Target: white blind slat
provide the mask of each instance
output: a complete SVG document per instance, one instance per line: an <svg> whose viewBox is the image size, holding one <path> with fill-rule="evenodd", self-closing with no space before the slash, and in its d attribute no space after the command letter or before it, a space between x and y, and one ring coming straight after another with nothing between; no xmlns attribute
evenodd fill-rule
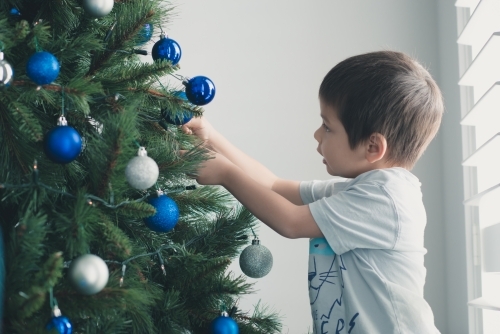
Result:
<svg viewBox="0 0 500 334"><path fill-rule="evenodd" d="M474 152L473 154L463 161L462 166L478 166L487 164L491 159L492 156L500 156L500 133L498 133L490 139Z"/></svg>
<svg viewBox="0 0 500 334"><path fill-rule="evenodd" d="M474 307L485 309L500 311L500 301L487 299L489 298L480 297L480 298L475 299L468 302L468 305Z"/></svg>
<svg viewBox="0 0 500 334"><path fill-rule="evenodd" d="M496 0L483 0L478 3L467 24L458 38L457 43L467 45L471 45L473 56L478 53L480 49L486 42L489 38L492 32L500 30L500 20L497 19L500 17L500 2Z"/></svg>
<svg viewBox="0 0 500 334"><path fill-rule="evenodd" d="M499 118L500 116L500 82L496 82L483 96L463 118L461 122L462 125L476 126L486 121Z"/></svg>
<svg viewBox="0 0 500 334"><path fill-rule="evenodd" d="M458 7L467 7L476 8L476 7L480 1L481 0L458 0L455 2L455 6Z"/></svg>
<svg viewBox="0 0 500 334"><path fill-rule="evenodd" d="M483 86L487 85L489 89L496 81L500 81L500 62L497 60L500 59L500 31L491 35L487 42L469 67L460 79L459 81L459 85L468 86ZM487 92L487 89L483 90Z"/></svg>
<svg viewBox="0 0 500 334"><path fill-rule="evenodd" d="M492 197L499 198L500 200L500 184L498 184L485 190L471 197L463 202L464 205L469 206L478 206L482 200L487 198L488 197Z"/></svg>
<svg viewBox="0 0 500 334"><path fill-rule="evenodd" d="M486 272L500 272L500 223L499 223L483 228L482 230L482 254L484 254L483 259L483 270Z"/></svg>

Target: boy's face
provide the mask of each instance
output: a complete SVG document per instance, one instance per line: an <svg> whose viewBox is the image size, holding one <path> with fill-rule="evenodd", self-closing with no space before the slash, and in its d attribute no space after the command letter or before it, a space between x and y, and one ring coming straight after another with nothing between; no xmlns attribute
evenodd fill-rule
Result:
<svg viewBox="0 0 500 334"><path fill-rule="evenodd" d="M326 166L328 173L334 176L339 176L349 178L354 178L370 169L365 156L365 148L363 144L359 145L354 150L350 148L348 137L343 125L338 118L335 108L327 105L320 99L320 106L322 121L322 125L314 132L314 137L318 142L317 151L324 157L323 162Z"/></svg>

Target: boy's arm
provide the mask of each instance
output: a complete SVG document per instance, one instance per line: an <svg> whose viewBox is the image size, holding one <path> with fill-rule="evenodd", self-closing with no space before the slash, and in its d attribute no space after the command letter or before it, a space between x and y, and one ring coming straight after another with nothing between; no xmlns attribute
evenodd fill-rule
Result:
<svg viewBox="0 0 500 334"><path fill-rule="evenodd" d="M308 205L296 205L282 196L252 179L247 173L224 157L218 154L214 154L214 159L207 160L199 170L197 179L200 184L222 185L241 203L260 220L281 235L290 238L299 238L306 237L310 238L323 236L310 211Z"/></svg>
<svg viewBox="0 0 500 334"><path fill-rule="evenodd" d="M299 181L280 179L266 167L246 154L235 146L216 130L211 125L207 120L202 117L200 118L194 118L182 127L184 132L197 135L200 139L205 140L211 149L227 158L230 161L237 166L257 182L269 189L270 189L284 197L289 201L297 205L302 205L303 202L300 196Z"/></svg>

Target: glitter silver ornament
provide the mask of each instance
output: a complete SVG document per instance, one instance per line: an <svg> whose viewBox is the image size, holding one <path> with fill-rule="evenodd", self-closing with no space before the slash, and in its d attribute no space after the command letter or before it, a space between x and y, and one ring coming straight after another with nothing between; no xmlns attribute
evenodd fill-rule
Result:
<svg viewBox="0 0 500 334"><path fill-rule="evenodd" d="M84 9L90 16L95 17L101 17L105 16L111 12L113 8L114 2L114 0L84 0L82 4Z"/></svg>
<svg viewBox="0 0 500 334"><path fill-rule="evenodd" d="M12 67L8 62L4 60L4 53L0 51L0 87L7 86L9 86L11 81L13 78L13 71Z"/></svg>
<svg viewBox="0 0 500 334"><path fill-rule="evenodd" d="M250 245L243 250L240 256L239 261L240 267L243 273L249 277L254 278L261 278L267 275L270 271L272 267L273 263L273 258L271 253L268 248L260 244L259 238L255 238L252 242L252 245Z"/></svg>
<svg viewBox="0 0 500 334"><path fill-rule="evenodd" d="M71 282L80 293L87 295L95 294L101 291L107 284L109 276L109 271L105 262L98 256L91 254L86 254L77 258L72 261L69 270L69 277Z"/></svg>
<svg viewBox="0 0 500 334"><path fill-rule="evenodd" d="M144 190L149 188L155 184L158 178L159 174L159 169L157 163L151 158L147 156L147 152L144 147L140 147L138 152L138 156L131 159L126 168L125 172L126 178L129 184L134 188L140 190Z"/></svg>

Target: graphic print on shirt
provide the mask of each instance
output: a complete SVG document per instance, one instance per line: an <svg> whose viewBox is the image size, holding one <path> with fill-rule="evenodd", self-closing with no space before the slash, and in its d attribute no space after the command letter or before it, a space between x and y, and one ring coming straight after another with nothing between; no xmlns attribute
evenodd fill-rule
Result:
<svg viewBox="0 0 500 334"><path fill-rule="evenodd" d="M310 254L308 280L309 280L309 293L315 334L338 334L345 333L349 334L354 327L359 313L355 313L354 315L346 320L345 306L343 304L344 287L343 272L348 270L345 266L341 255L337 255L328 244L325 238L315 238L310 240Z"/></svg>

